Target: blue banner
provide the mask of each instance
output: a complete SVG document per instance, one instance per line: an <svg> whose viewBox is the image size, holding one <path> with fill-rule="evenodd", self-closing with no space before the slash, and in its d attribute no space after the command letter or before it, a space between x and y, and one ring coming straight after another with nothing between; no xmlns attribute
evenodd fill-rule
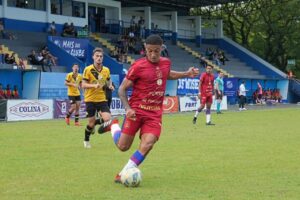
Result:
<svg viewBox="0 0 300 200"><path fill-rule="evenodd" d="M67 52L71 55L80 59L85 59L87 55L88 43L90 42L86 39L81 39L62 37L52 36L51 38L54 44L55 44L66 51Z"/></svg>
<svg viewBox="0 0 300 200"><path fill-rule="evenodd" d="M185 78L183 79L178 79L177 91L177 95L193 95L198 94L199 78Z"/></svg>
<svg viewBox="0 0 300 200"><path fill-rule="evenodd" d="M238 79L236 78L224 78L224 95L228 97L236 97L238 88L239 87L238 84Z"/></svg>
<svg viewBox="0 0 300 200"><path fill-rule="evenodd" d="M238 79L236 78L224 78L224 95L227 96L227 102L231 104L235 104L237 101L237 93L239 85L238 84Z"/></svg>

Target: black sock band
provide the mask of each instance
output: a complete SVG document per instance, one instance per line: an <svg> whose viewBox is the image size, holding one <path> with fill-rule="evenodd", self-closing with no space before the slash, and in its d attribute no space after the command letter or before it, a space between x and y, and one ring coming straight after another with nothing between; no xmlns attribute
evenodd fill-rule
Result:
<svg viewBox="0 0 300 200"><path fill-rule="evenodd" d="M85 141L89 141L91 133L92 133L93 128L91 128L88 124L85 130Z"/></svg>
<svg viewBox="0 0 300 200"><path fill-rule="evenodd" d="M95 125L102 124L104 122L102 118L100 118L95 121Z"/></svg>
<svg viewBox="0 0 300 200"><path fill-rule="evenodd" d="M72 112L68 111L67 116L66 114L67 119L68 117L69 119L72 114Z"/></svg>
<svg viewBox="0 0 300 200"><path fill-rule="evenodd" d="M79 120L79 114L75 115L75 122L78 122Z"/></svg>

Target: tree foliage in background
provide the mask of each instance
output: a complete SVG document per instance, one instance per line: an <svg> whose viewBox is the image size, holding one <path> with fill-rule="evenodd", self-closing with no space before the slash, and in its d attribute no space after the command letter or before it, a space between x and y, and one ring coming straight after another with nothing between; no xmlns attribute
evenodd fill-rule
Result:
<svg viewBox="0 0 300 200"><path fill-rule="evenodd" d="M300 47L299 49L300 37L300 17L299 13L300 7L300 0L251 0L238 3L229 3L219 6L214 6L192 9L191 14L194 15L200 15L204 18L213 19L219 18L223 19L223 27L225 35L258 55L286 73L287 59L297 59L296 65L293 70L300 76Z"/></svg>

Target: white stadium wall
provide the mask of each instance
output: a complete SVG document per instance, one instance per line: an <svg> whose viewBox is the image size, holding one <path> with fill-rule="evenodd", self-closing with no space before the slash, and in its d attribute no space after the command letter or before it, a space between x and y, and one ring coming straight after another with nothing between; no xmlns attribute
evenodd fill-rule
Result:
<svg viewBox="0 0 300 200"><path fill-rule="evenodd" d="M171 31L172 29L172 25L171 16L168 16L156 15L154 11L154 14L152 11L152 23L154 23L154 27L156 25L158 25L158 29L169 30Z"/></svg>
<svg viewBox="0 0 300 200"><path fill-rule="evenodd" d="M50 11L46 11L30 9L26 9L7 6L0 6L0 18L5 18L10 20L9 23L14 23L18 21L24 21L29 23L29 24L34 26L34 23L41 23L46 24L50 23L54 21L58 24L62 25L66 22L70 23L74 23L75 26L82 27L88 24L88 6L102 7L106 9L106 15L107 19L121 20L121 3L116 1L106 0L77 0L80 2L86 2L86 10L85 8L86 18L81 18L69 16L51 14ZM71 13L71 4L70 7L64 7L67 11L67 12ZM50 5L49 1L47 1L48 5L45 7L49 7ZM16 27L20 24L16 23ZM11 25L10 28L13 28L13 25ZM21 29L19 26L17 29Z"/></svg>
<svg viewBox="0 0 300 200"><path fill-rule="evenodd" d="M178 36L179 38L188 39L195 39L195 26L194 19L185 19L178 17L178 28L177 33L178 31Z"/></svg>
<svg viewBox="0 0 300 200"><path fill-rule="evenodd" d="M121 13L122 11L122 19L125 23L125 25L124 23L125 27L129 27L131 25L129 24L132 17L133 16L135 16L135 22L138 23L138 21L140 18L141 17L145 18L144 17L144 12L140 12L129 10L122 8Z"/></svg>
<svg viewBox="0 0 300 200"><path fill-rule="evenodd" d="M66 23L66 22L70 24L71 23L72 23L76 26L82 27L88 24L88 20L85 18L80 18L68 16L56 15L50 15L49 18L49 23L52 23L50 22L55 21L56 24L62 24Z"/></svg>
<svg viewBox="0 0 300 200"><path fill-rule="evenodd" d="M5 19L6 18L16 20L20 20L34 22L40 22L44 23L47 22L47 13L44 11L28 9L17 8L13 7L6 7Z"/></svg>

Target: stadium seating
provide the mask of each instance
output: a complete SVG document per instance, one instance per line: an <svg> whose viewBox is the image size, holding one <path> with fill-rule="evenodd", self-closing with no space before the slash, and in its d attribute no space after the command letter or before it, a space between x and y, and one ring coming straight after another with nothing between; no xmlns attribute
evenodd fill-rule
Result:
<svg viewBox="0 0 300 200"><path fill-rule="evenodd" d="M225 62L225 65L218 66L222 69L226 71L236 77L241 78L261 79L263 79L267 78L266 76L261 74L257 71L255 70L251 67L241 61L240 60L229 53L223 50L226 56L226 57L230 60ZM217 49L218 47L219 46L204 44L202 44L201 47L196 47L195 43L189 42L183 42L185 45L198 52L204 55L207 48Z"/></svg>
<svg viewBox="0 0 300 200"><path fill-rule="evenodd" d="M26 58L30 54L32 49L37 51L47 44L47 38L48 34L46 33L37 32L17 31L13 31L17 39L16 40L12 40L0 39L0 44L2 44L9 48L9 50L13 51L14 52L18 55L17 62L19 58ZM62 66L52 66L52 71L55 72L66 72L66 67ZM41 70L41 66L33 66L33 69L36 69ZM47 71L49 71L48 67L45 67Z"/></svg>

